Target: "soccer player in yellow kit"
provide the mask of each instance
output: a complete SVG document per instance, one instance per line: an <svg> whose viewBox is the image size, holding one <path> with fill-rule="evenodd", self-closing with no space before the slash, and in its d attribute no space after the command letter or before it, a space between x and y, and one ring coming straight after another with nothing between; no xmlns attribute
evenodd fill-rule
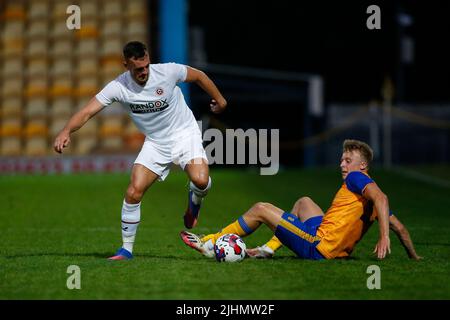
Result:
<svg viewBox="0 0 450 320"><path fill-rule="evenodd" d="M369 166L373 158L373 151L366 143L356 140L344 140L340 165L342 176L344 181L326 214L308 197L301 197L295 204L291 212L286 212L269 203L258 203L237 220L217 233L208 235L201 238L194 234L184 231L180 233L182 240L189 246L209 257L214 257L214 243L222 234L233 233L243 237L250 234L262 224L266 224L275 234L265 245L247 250L247 255L256 258L265 258L272 257L275 251L284 244L301 258L315 260L341 258L348 257L371 225L377 218L379 225L379 237L374 252L380 260L390 253L389 227L393 230L400 240L410 258L415 259L422 259L416 253L408 231L405 226L389 211L388 198L368 174Z"/></svg>

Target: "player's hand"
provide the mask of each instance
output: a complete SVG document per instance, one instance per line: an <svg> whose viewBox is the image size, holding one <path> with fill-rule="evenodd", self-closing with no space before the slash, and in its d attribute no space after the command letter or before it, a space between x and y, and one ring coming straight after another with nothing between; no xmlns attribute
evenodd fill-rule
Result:
<svg viewBox="0 0 450 320"><path fill-rule="evenodd" d="M374 253L376 254L378 259L383 259L387 256L386 255L391 253L390 246L390 241L389 237L381 237L378 242L373 252Z"/></svg>
<svg viewBox="0 0 450 320"><path fill-rule="evenodd" d="M217 114L217 113L221 113L226 107L227 105L227 101L223 98L217 101L214 99L212 99L210 105L211 111Z"/></svg>
<svg viewBox="0 0 450 320"><path fill-rule="evenodd" d="M70 143L70 133L66 130L62 130L57 136L55 139L54 146L54 150L59 153L62 153L63 148L67 147Z"/></svg>

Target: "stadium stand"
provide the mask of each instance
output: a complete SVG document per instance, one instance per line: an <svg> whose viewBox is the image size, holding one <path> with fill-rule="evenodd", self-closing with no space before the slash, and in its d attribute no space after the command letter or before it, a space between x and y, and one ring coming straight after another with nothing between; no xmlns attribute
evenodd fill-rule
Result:
<svg viewBox="0 0 450 320"><path fill-rule="evenodd" d="M81 0L77 1L59 0L7 0L0 3L0 55L3 59L0 63L0 156L43 156L53 154L52 146L54 137L73 113L81 107L107 83L123 72L121 52L124 43L131 40L148 41L148 29L147 0L132 0L125 2L117 0ZM121 107L115 105L110 107L97 118L92 119L78 132L74 134L72 147L67 152L76 155L95 154L134 151L139 150L144 138L125 115ZM78 5L82 12L82 27L78 30L69 30L66 23L69 16L66 9L73 4Z"/></svg>

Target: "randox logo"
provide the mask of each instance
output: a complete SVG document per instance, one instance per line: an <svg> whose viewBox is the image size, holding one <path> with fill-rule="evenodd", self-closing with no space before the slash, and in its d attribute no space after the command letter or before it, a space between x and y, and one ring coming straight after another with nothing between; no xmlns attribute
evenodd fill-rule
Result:
<svg viewBox="0 0 450 320"><path fill-rule="evenodd" d="M168 107L169 107L169 104L167 103L167 99L162 100L152 101L145 104L129 104L130 108L133 113L140 113L138 114L145 113L149 113L158 112L162 111Z"/></svg>

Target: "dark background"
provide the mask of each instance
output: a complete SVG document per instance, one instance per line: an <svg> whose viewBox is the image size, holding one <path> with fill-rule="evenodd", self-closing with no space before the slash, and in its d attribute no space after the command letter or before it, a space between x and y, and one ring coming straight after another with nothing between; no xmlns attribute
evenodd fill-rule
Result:
<svg viewBox="0 0 450 320"><path fill-rule="evenodd" d="M329 150L334 154L345 138L354 138L370 142L367 123L359 123L347 130L315 144L313 154L302 144L307 138L316 136L340 123L358 107L363 107L374 100L380 107L383 103L382 87L388 78L393 82L393 106L419 108L422 115L438 120L443 118L447 111L435 114L429 107L445 108L450 103L450 50L448 44L450 37L450 1L438 0L426 1L325 1L321 0L313 1L212 1L190 0L188 4L189 40L189 64L195 65L192 37L195 29L203 34L203 52L206 62L224 67L232 66L320 75L324 81L323 112L322 116L311 116L308 112L307 83L276 79L272 80L207 71L228 101L228 110L217 116L208 111L209 98L197 85L190 86L190 105L197 119L210 118L213 127L246 129L275 128L280 130L280 160L285 165L307 165L306 157L315 157L315 164L334 163ZM393 159L397 164L428 162L430 157L438 162L448 162L450 155L447 151L450 134L448 129L429 128L394 118L392 142L394 148ZM365 24L370 15L366 9L371 5L378 5L381 11L381 30L369 30ZM413 41L413 61L407 62L402 59L401 44L406 37ZM158 60L158 16L154 15L152 55ZM332 105L340 106L339 122L333 121ZM401 17L407 16L411 23L407 25L400 23ZM153 12L157 12L157 1L153 1ZM380 150L376 162L383 157ZM427 148L428 153L422 153L423 148ZM405 139L413 144L404 144Z"/></svg>
<svg viewBox="0 0 450 320"><path fill-rule="evenodd" d="M206 49L208 62L303 72L319 73L324 77L326 84L326 100L346 102L365 101L380 97L380 87L385 76L390 76L398 82L399 72L404 72L404 92L397 92L397 99L412 102L426 102L449 101L450 73L450 51L448 45L450 26L449 11L449 1L250 1L201 1L191 0L189 8L190 25L204 28ZM399 46L400 28L396 18L400 12L408 13L413 19L412 26L404 28L404 34L411 36L415 42L415 64L402 67L399 61ZM366 11L370 4L377 4L381 10L381 30L369 30L366 26L366 21L369 16Z"/></svg>

